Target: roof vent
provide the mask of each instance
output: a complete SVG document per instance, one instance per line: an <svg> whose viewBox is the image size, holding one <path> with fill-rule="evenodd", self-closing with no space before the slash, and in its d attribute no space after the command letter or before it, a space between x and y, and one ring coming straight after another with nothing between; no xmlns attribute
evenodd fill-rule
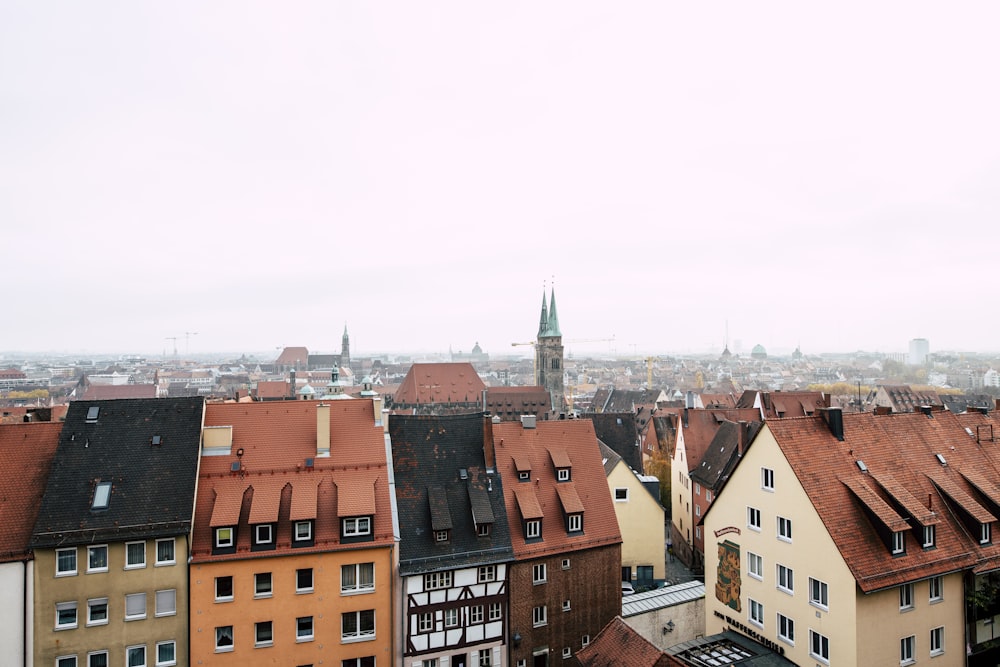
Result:
<svg viewBox="0 0 1000 667"><path fill-rule="evenodd" d="M151 445L154 446L160 446L162 443L162 439L160 435L154 435L151 439Z"/></svg>
<svg viewBox="0 0 1000 667"><path fill-rule="evenodd" d="M314 458L306 458L305 461L305 468L308 469L313 469L314 467Z"/></svg>
<svg viewBox="0 0 1000 667"><path fill-rule="evenodd" d="M521 415L521 422L523 429L536 429L536 415Z"/></svg>
<svg viewBox="0 0 1000 667"><path fill-rule="evenodd" d="M241 469L241 462L239 461L235 461L231 463L231 472L239 472Z"/></svg>
<svg viewBox="0 0 1000 667"><path fill-rule="evenodd" d="M461 481L462 480L467 480L468 478L468 472L466 468L460 468L459 473Z"/></svg>
<svg viewBox="0 0 1000 667"><path fill-rule="evenodd" d="M868 472L868 468L866 464L865 464L863 460L857 459L856 464L861 472L866 473Z"/></svg>
<svg viewBox="0 0 1000 667"><path fill-rule="evenodd" d="M938 453L935 456L939 463L943 466L947 465L947 463L945 458L942 454Z"/></svg>

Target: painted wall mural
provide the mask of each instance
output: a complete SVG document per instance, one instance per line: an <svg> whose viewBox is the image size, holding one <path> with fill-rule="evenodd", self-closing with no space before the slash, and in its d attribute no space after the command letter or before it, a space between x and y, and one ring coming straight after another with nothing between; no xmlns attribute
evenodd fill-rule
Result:
<svg viewBox="0 0 1000 667"><path fill-rule="evenodd" d="M719 559L717 571L717 579L715 587L716 599L737 612L741 612L740 590L741 584L740 551L739 545L727 540L718 543L718 555Z"/></svg>

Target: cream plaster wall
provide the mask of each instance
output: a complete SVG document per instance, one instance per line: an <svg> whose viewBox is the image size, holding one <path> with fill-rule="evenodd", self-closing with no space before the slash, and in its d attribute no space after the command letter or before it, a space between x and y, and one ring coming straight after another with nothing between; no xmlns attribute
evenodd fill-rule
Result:
<svg viewBox="0 0 1000 667"><path fill-rule="evenodd" d="M27 602L25 580L27 563L18 561L0 564L0 591L3 591L6 603L0 606L0 644L3 648L0 664L24 665L26 633L25 616Z"/></svg>
<svg viewBox="0 0 1000 667"><path fill-rule="evenodd" d="M705 634L705 598L696 600L623 618L624 622L643 637L662 650L680 643L692 640ZM667 625L672 622L673 630Z"/></svg>
<svg viewBox="0 0 1000 667"><path fill-rule="evenodd" d="M673 477L671 487L671 520L677 532L689 546L693 545L694 529L691 510L692 494L691 481L689 476L686 450L683 435L683 428L679 428L671 467Z"/></svg>
<svg viewBox="0 0 1000 667"><path fill-rule="evenodd" d="M622 567L631 567L633 577L636 577L636 565L653 565L654 578L661 579L665 578L665 512L663 508L643 486L641 482L624 462L619 462L608 476L608 483L623 540L622 549ZM628 488L628 501L615 500L615 488Z"/></svg>

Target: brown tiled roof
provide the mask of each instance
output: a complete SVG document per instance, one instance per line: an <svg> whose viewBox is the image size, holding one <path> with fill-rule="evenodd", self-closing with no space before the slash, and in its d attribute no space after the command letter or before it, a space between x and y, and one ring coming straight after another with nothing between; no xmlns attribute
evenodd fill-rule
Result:
<svg viewBox="0 0 1000 667"><path fill-rule="evenodd" d="M511 527L511 539L516 558L540 556L621 543L621 537L604 469L602 456L592 423L587 420L538 421L535 428L524 428L522 424L514 422L493 423L492 427L497 469L504 479L504 494ZM563 519L563 510L558 488L568 485L575 486L584 515L584 534L568 534ZM557 483L549 452L562 449L572 462L572 482ZM541 542L526 543L520 523L522 518L537 518L543 516ZM518 481L515 459L530 459L532 472L530 481Z"/></svg>
<svg viewBox="0 0 1000 667"><path fill-rule="evenodd" d="M572 514L584 512L584 506L580 499L575 486L571 481L557 484L556 490L562 507L566 514Z"/></svg>
<svg viewBox="0 0 1000 667"><path fill-rule="evenodd" d="M760 417L757 409L688 409L686 415L682 415L682 423L686 422L683 428L683 434L688 470L692 471L697 468L721 425L727 420L735 422L744 421L759 421Z"/></svg>
<svg viewBox="0 0 1000 667"><path fill-rule="evenodd" d="M943 411L927 416L919 412L876 415L869 413L843 413L844 441L837 441L821 416L767 421L765 428L771 432L863 592L868 592L956 570L993 568L1000 564L1000 542L981 546L957 516L966 511L978 521L994 522L994 514L986 509L1000 503L1000 497L987 498L968 478L1000 478L1000 455L994 443L979 443L965 431L965 426L994 424L995 415L956 415ZM936 548L923 549L916 532L906 531L906 553L893 558L877 533L866 507L894 527L904 527L902 519L913 518L908 527L916 531L921 523L941 519L936 525ZM866 473L857 462L862 460Z"/></svg>
<svg viewBox="0 0 1000 667"><path fill-rule="evenodd" d="M7 424L0 426L0 457L3 461L6 472L0 479L0 563L23 559L30 552L28 547L46 485L52 460L58 445L62 422L39 422L35 423Z"/></svg>
<svg viewBox="0 0 1000 667"><path fill-rule="evenodd" d="M249 530L237 529L237 555L212 555L212 527L230 525L247 528L253 520L273 518L277 498L277 551L290 549L292 521L315 517L314 546L295 549L295 553L340 549L340 517L373 515L373 546L392 544L393 536L383 427L375 425L373 402L362 398L329 402L330 456L317 456L317 401L300 401L249 403L211 403L205 408L205 426L232 426L232 456L202 456L197 496L192 550L194 562L251 557ZM231 471L237 449L243 449L240 472Z"/></svg>
<svg viewBox="0 0 1000 667"><path fill-rule="evenodd" d="M285 347L274 363L275 365L294 366L299 365L303 366L307 365L309 353L307 347Z"/></svg>
<svg viewBox="0 0 1000 667"><path fill-rule="evenodd" d="M267 398L282 398L289 395L289 384L284 381L261 381L257 383L254 394L258 399Z"/></svg>
<svg viewBox="0 0 1000 667"><path fill-rule="evenodd" d="M157 386L154 384L138 384L112 385L90 384L81 398L76 400L93 400L126 399L157 398Z"/></svg>
<svg viewBox="0 0 1000 667"><path fill-rule="evenodd" d="M472 364L467 362L413 364L393 397L394 404L401 405L467 403L479 403L482 399L482 393L486 386L480 378Z"/></svg>
<svg viewBox="0 0 1000 667"><path fill-rule="evenodd" d="M615 616L593 639L590 644L577 652L575 656L582 667L660 667L676 663L670 662L667 655L623 621L620 616Z"/></svg>

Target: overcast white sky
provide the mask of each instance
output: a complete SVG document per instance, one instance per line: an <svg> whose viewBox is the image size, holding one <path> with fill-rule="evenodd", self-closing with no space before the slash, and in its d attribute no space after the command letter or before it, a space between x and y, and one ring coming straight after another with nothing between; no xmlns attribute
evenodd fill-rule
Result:
<svg viewBox="0 0 1000 667"><path fill-rule="evenodd" d="M477 340L492 355L531 351L509 345L535 337L543 282L554 280L565 340L616 338L613 343L568 343L570 352L664 353L721 350L728 326L731 347L763 344L770 351L904 351L910 338L928 337L932 350L996 350L999 318L995 299L1000 215L1000 4L926 2L520 2L48 2L4 0L0 6L0 269L5 286L0 351L163 352L177 336L180 352L262 352L290 344L335 353L346 322L355 356L383 351L468 351Z"/></svg>

